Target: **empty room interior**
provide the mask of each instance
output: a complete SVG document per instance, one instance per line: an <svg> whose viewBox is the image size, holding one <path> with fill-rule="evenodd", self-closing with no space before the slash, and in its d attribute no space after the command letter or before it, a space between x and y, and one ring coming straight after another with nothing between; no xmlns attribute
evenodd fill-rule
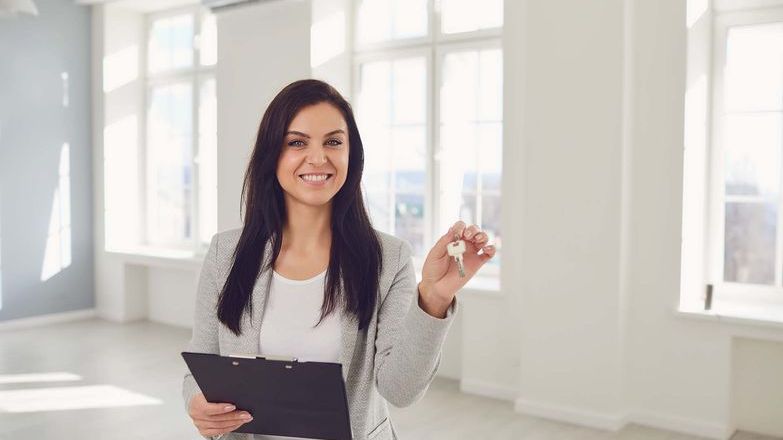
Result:
<svg viewBox="0 0 783 440"><path fill-rule="evenodd" d="M389 440L514 439L783 440L783 0L0 0L0 440L277 439Z"/></svg>

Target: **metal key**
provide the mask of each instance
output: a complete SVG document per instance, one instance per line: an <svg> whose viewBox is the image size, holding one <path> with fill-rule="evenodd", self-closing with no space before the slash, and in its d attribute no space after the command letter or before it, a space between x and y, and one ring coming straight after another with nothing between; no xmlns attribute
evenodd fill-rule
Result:
<svg viewBox="0 0 783 440"><path fill-rule="evenodd" d="M464 240L457 240L453 242L450 242L447 246L447 251L449 255L455 258L459 273L460 277L464 277L465 275L463 261L463 255L466 249Z"/></svg>

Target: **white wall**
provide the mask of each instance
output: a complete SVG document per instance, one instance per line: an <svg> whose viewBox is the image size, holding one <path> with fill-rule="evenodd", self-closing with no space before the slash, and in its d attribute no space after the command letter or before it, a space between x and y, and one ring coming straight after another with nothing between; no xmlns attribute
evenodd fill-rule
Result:
<svg viewBox="0 0 783 440"><path fill-rule="evenodd" d="M243 176L254 145L259 124L264 111L278 91L292 81L310 77L310 24L311 6L309 0L279 1L254 4L221 10L217 14L219 56L216 75L217 93L218 144L220 153L218 157L218 231L241 226L239 211Z"/></svg>

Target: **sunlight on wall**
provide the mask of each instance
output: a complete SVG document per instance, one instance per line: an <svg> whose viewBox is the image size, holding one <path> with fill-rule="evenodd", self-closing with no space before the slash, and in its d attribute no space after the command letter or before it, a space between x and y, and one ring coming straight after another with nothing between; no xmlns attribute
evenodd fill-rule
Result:
<svg viewBox="0 0 783 440"><path fill-rule="evenodd" d="M311 27L311 68L316 68L337 56L345 52L345 39L346 29L345 14L341 11L329 15L315 22Z"/></svg>
<svg viewBox="0 0 783 440"><path fill-rule="evenodd" d="M9 384L28 383L43 382L66 381L78 381L82 379L82 377L73 373L61 372L54 372L50 373L39 373L17 374L0 374L0 384Z"/></svg>
<svg viewBox="0 0 783 440"><path fill-rule="evenodd" d="M109 385L93 385L89 386L42 388L0 391L0 412L17 413L96 408L103 408L148 405L162 405L162 400Z"/></svg>
<svg viewBox="0 0 783 440"><path fill-rule="evenodd" d="M131 82L138 78L139 49L137 45L133 45L106 56L103 61L103 75L104 79L103 86L103 90L107 93L117 89L122 86Z"/></svg>
<svg viewBox="0 0 783 440"><path fill-rule="evenodd" d="M709 6L709 0L687 0L686 13L686 25L689 29L702 17L707 10Z"/></svg>
<svg viewBox="0 0 783 440"><path fill-rule="evenodd" d="M70 206L71 202L70 191L70 149L68 143L64 143L61 148L59 166L58 186L55 190L53 198L46 246L41 275L41 281L45 281L71 264L71 223Z"/></svg>

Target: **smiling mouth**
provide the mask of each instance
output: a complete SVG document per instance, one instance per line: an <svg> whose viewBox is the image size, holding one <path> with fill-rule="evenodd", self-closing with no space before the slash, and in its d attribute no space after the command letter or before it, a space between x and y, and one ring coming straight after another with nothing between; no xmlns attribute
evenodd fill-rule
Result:
<svg viewBox="0 0 783 440"><path fill-rule="evenodd" d="M334 174L326 173L321 173L319 174L302 174L298 176L301 180L307 183L314 183L316 184L325 182L331 178Z"/></svg>

